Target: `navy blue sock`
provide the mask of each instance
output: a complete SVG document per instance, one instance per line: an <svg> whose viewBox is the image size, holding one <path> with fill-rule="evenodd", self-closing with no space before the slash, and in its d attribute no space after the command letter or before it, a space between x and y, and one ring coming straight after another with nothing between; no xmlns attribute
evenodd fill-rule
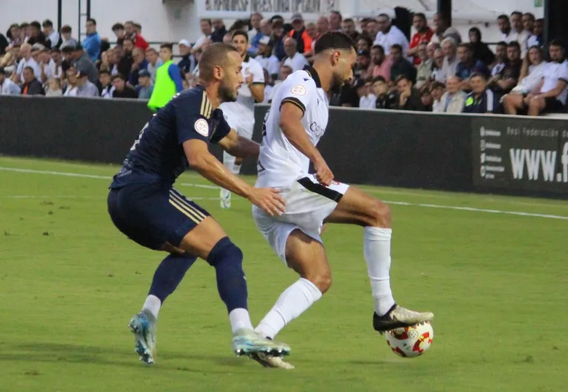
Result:
<svg viewBox="0 0 568 392"><path fill-rule="evenodd" d="M238 308L248 309L247 304L247 299L248 295L245 275L242 267L243 255L242 251L230 241L229 237L225 237L216 244L211 251L207 259L208 263L216 269L217 284L220 297L226 305L228 312Z"/></svg>
<svg viewBox="0 0 568 392"><path fill-rule="evenodd" d="M148 295L153 295L160 299L163 304L166 298L174 292L188 270L196 260L197 258L186 253L185 255L170 254L160 264L155 272L150 290Z"/></svg>

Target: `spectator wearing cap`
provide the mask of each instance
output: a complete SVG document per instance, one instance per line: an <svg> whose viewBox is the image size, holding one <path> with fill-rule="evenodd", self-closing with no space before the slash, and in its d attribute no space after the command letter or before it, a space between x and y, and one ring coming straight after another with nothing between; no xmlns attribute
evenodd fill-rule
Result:
<svg viewBox="0 0 568 392"><path fill-rule="evenodd" d="M61 28L61 43L59 47L61 49L65 46L74 47L77 45L78 41L74 38L72 38L72 28L68 25L66 25Z"/></svg>
<svg viewBox="0 0 568 392"><path fill-rule="evenodd" d="M116 37L116 41L117 45L121 46L123 43L125 36L125 26L120 23L116 23L112 26L112 30Z"/></svg>
<svg viewBox="0 0 568 392"><path fill-rule="evenodd" d="M139 74L140 72L147 69L148 63L145 58L144 52L140 47L135 47L132 54L133 60L133 64L131 68L131 72L129 78L129 83L133 86L138 86Z"/></svg>
<svg viewBox="0 0 568 392"><path fill-rule="evenodd" d="M227 30L222 19L213 19L212 21L213 31L211 34L211 41L216 43L220 43L223 42L223 38L226 33L227 35Z"/></svg>
<svg viewBox="0 0 568 392"><path fill-rule="evenodd" d="M456 28L449 26L448 22L446 17L439 13L435 13L433 19L434 34L432 37L431 42L440 44L447 38L452 38L456 44L456 45L462 42L461 36L459 32Z"/></svg>
<svg viewBox="0 0 568 392"><path fill-rule="evenodd" d="M81 71L87 74L91 83L96 83L98 79L98 73L97 69L92 60L92 57L87 54L83 48L82 44L77 44L73 51L73 66L77 69L83 70Z"/></svg>
<svg viewBox="0 0 568 392"><path fill-rule="evenodd" d="M49 48L53 48L57 47L60 43L61 37L60 39L60 34L55 30L54 30L52 21L48 19L46 19L43 23L42 25L44 34L46 38L46 41L47 45L44 45Z"/></svg>
<svg viewBox="0 0 568 392"><path fill-rule="evenodd" d="M431 40L434 34L433 30L431 30L427 23L426 16L422 13L416 13L413 17L413 25L417 32L413 36L409 45L409 49L407 55L413 57L415 66L421 64L421 59L418 53L420 43L424 43L428 44Z"/></svg>
<svg viewBox="0 0 568 392"><path fill-rule="evenodd" d="M296 50L297 52L306 56L311 54L312 48L312 40L306 31L303 18L301 13L294 13L292 16L292 23L293 29L290 33L289 36L295 40L297 45Z"/></svg>
<svg viewBox="0 0 568 392"><path fill-rule="evenodd" d="M297 52L297 41L293 38L289 37L284 40L284 49L287 56L283 64L289 66L294 72L298 70L302 70L305 66L309 64L307 60L301 53Z"/></svg>
<svg viewBox="0 0 568 392"><path fill-rule="evenodd" d="M374 42L375 45L381 45L385 50L386 55L390 55L390 50L395 44L402 48L403 55L405 56L409 48L409 43L406 37L402 32L402 31L392 24L390 17L386 14L382 13L377 18L379 29L379 31Z"/></svg>
<svg viewBox="0 0 568 392"><path fill-rule="evenodd" d="M88 78L88 74L86 70L82 70L79 68L76 76L77 80L76 82L77 88L77 92L76 97L99 97L99 91L96 85L90 82Z"/></svg>
<svg viewBox="0 0 568 392"><path fill-rule="evenodd" d="M372 72L373 70L371 66L371 56L369 51L364 50L358 52L356 60L356 66L357 68L354 76L362 79L365 80L370 77L372 78Z"/></svg>
<svg viewBox="0 0 568 392"><path fill-rule="evenodd" d="M34 76L35 74L38 79L41 77L41 70L39 65L33 57L31 52L32 46L28 42L20 46L20 55L21 59L17 67L15 77L15 82L18 83L22 80L22 75L25 68L28 67L32 68Z"/></svg>
<svg viewBox="0 0 568 392"><path fill-rule="evenodd" d="M177 92L181 92L184 88L179 69L176 64L173 63L172 59L173 55L172 50L173 44L162 44L160 48L160 57L164 63L163 65L158 68L153 92L148 105L151 110L156 111L165 106Z"/></svg>
<svg viewBox="0 0 568 392"><path fill-rule="evenodd" d="M120 74L112 76L111 80L114 87L113 98L119 98L136 99L138 98L138 94L135 89L132 88L126 84L126 78Z"/></svg>
<svg viewBox="0 0 568 392"><path fill-rule="evenodd" d="M400 77L398 76L404 76L414 84L416 80L417 70L410 61L403 57L402 51L402 47L397 44L392 46L390 51L392 60L390 80L394 82Z"/></svg>
<svg viewBox="0 0 568 392"><path fill-rule="evenodd" d="M474 73L470 78L470 84L472 91L466 98L463 113L478 113L476 114L492 113L496 112L498 107L499 101L493 92L487 86L487 81L485 75L478 73Z"/></svg>
<svg viewBox="0 0 568 392"><path fill-rule="evenodd" d="M46 47L50 47L50 43L48 42L47 42L45 34L41 31L41 26L39 22L38 21L34 21L30 23L30 26L31 34L27 42L31 45L38 44L40 44Z"/></svg>
<svg viewBox="0 0 568 392"><path fill-rule="evenodd" d="M101 97L105 99L109 99L112 98L114 90L114 86L112 85L111 76L110 72L107 70L102 70L99 74L99 81L100 89L99 93Z"/></svg>
<svg viewBox="0 0 568 392"><path fill-rule="evenodd" d="M195 57L191 53L191 45L188 40L184 39L178 43L179 52L182 57L178 64L181 74L185 78L185 74L191 74L195 68L196 64Z"/></svg>
<svg viewBox="0 0 568 392"><path fill-rule="evenodd" d="M405 75L401 73L397 78L395 82L397 87L398 95L398 101L395 109L401 110L414 111L424 111L425 109L422 102L421 94L417 89L413 87L413 81Z"/></svg>
<svg viewBox="0 0 568 392"><path fill-rule="evenodd" d="M6 77L6 72L4 68L0 67L0 95L20 95L21 93L20 87L13 82L13 81Z"/></svg>
<svg viewBox="0 0 568 392"><path fill-rule="evenodd" d="M209 40L212 33L212 24L211 19L201 19L200 22L200 27L202 34L196 41L193 46L191 50L192 54L193 54L198 50L205 44L207 40Z"/></svg>
<svg viewBox="0 0 568 392"><path fill-rule="evenodd" d="M151 76L151 79L154 84L154 81L155 83L157 70L163 63L155 49L154 49L150 47L146 51L146 59L148 63L147 69Z"/></svg>
<svg viewBox="0 0 568 392"><path fill-rule="evenodd" d="M143 50L144 52L149 46L149 45L142 35L137 31L136 27L136 23L131 21L127 21L124 25L125 31L125 35L133 40L134 46Z"/></svg>
<svg viewBox="0 0 568 392"><path fill-rule="evenodd" d="M341 29L343 33L347 35L355 42L357 42L361 35L356 29L355 23L353 19L349 18L347 18L342 21L341 25Z"/></svg>
<svg viewBox="0 0 568 392"><path fill-rule="evenodd" d="M387 58L383 47L379 45L373 45L370 52L371 54L372 70L372 74L373 78L380 76L389 82L391 79L391 70L392 62L391 58Z"/></svg>
<svg viewBox="0 0 568 392"><path fill-rule="evenodd" d="M101 45L101 39L97 31L97 23L95 19L89 18L86 23L86 29L87 33L86 37L83 41L82 45L85 49L85 51L93 63L98 59L100 55Z"/></svg>
<svg viewBox="0 0 568 392"><path fill-rule="evenodd" d="M146 70L143 70L138 73L139 78L138 83L138 99L143 100L149 100L151 97L154 88L151 79L150 73Z"/></svg>
<svg viewBox="0 0 568 392"><path fill-rule="evenodd" d="M39 82L34 73L34 68L30 67L31 66L26 66L23 71L23 83L21 89L21 95L45 95L45 92L41 83Z"/></svg>
<svg viewBox="0 0 568 392"><path fill-rule="evenodd" d="M329 22L329 30L332 31L341 31L342 18L342 14L338 11L336 10L332 10L328 18Z"/></svg>
<svg viewBox="0 0 568 392"><path fill-rule="evenodd" d="M255 58L260 64L264 69L266 69L269 75L272 80L276 80L280 69L280 63L276 57L276 56L272 54L272 45L269 36L264 36L259 43L259 47L258 54Z"/></svg>

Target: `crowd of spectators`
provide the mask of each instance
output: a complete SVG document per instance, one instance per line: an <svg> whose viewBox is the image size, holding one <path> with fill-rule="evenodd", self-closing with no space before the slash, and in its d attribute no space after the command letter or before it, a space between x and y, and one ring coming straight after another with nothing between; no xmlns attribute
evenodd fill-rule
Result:
<svg viewBox="0 0 568 392"><path fill-rule="evenodd" d="M536 20L532 14L515 11L510 15L500 15L496 21L502 37L493 50L483 40L479 28L471 28L467 37L463 37L438 14L434 16L431 28L424 14L417 13L412 16L414 34L408 37L402 32L406 29L386 14L360 20L345 18L336 10L326 16L322 16L314 23L306 23L300 13L293 14L289 23L278 15L267 18L254 12L249 20L238 20L228 30L222 19L200 21L201 36L193 43L184 38L176 45L180 58L174 75L170 75L180 90L196 84L199 59L204 49L213 42L231 43L232 33L238 30L248 31L250 46L247 53L258 60L264 69L266 83L265 102L269 102L280 84L288 75L310 63L317 38L328 31L342 31L352 37L358 49L354 80L331 98L330 103L337 106L456 113L501 113L538 115L546 111L566 112L568 69L563 41L553 40L546 45L547 51L543 52L543 19ZM0 38L0 94L8 94L150 99L158 67L172 59L175 44L162 44L159 49L150 46L143 36L141 25L131 21L116 24L112 27L115 45L98 35L96 20L90 18L86 24L87 35L81 42L73 36L72 28L64 25L58 33L50 21L14 24Z"/></svg>

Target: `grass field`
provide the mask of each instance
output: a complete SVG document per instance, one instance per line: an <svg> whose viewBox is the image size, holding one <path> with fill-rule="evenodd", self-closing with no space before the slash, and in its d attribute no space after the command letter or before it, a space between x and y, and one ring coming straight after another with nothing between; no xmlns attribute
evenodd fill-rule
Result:
<svg viewBox="0 0 568 392"><path fill-rule="evenodd" d="M298 368L292 371L267 370L246 359L233 357L230 347L230 330L224 307L217 294L213 269L199 261L189 272L177 291L166 303L160 315L157 365L146 368L133 352L132 338L126 326L130 317L141 308L154 270L164 255L144 249L126 239L113 226L106 212L107 184L116 167L0 157L0 391L289 391L444 391L555 392L568 390L568 305L568 220L555 217L568 217L568 202L364 187L384 200L408 204L392 204L394 228L392 284L397 302L411 308L435 312L433 347L422 358L406 359L395 356L371 326L372 300L362 253L362 229L354 227L330 226L324 235L334 274L334 286L321 301L283 331L279 338L293 346L290 361ZM280 293L297 278L283 266L254 228L248 202L235 197L231 211L218 208L217 190L179 184L178 189L210 211L244 251L253 322L258 322ZM186 184L207 184L195 175L185 174L179 182ZM502 213L512 211L530 214L525 216ZM447 209L461 206L472 210Z"/></svg>

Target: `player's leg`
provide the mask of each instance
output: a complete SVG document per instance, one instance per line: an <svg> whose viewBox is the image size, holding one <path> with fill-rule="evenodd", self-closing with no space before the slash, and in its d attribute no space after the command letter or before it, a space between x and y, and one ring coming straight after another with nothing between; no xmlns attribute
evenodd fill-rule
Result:
<svg viewBox="0 0 568 392"><path fill-rule="evenodd" d="M356 224L365 227L364 244L364 255L367 265L374 301L374 310L373 320L374 328L380 332L431 320L434 314L428 312L422 313L410 311L395 304L390 285L390 276L391 256L390 252L392 231L391 226L391 213L389 207L379 200L354 187L350 187L341 199L332 214L327 218L325 222Z"/></svg>

